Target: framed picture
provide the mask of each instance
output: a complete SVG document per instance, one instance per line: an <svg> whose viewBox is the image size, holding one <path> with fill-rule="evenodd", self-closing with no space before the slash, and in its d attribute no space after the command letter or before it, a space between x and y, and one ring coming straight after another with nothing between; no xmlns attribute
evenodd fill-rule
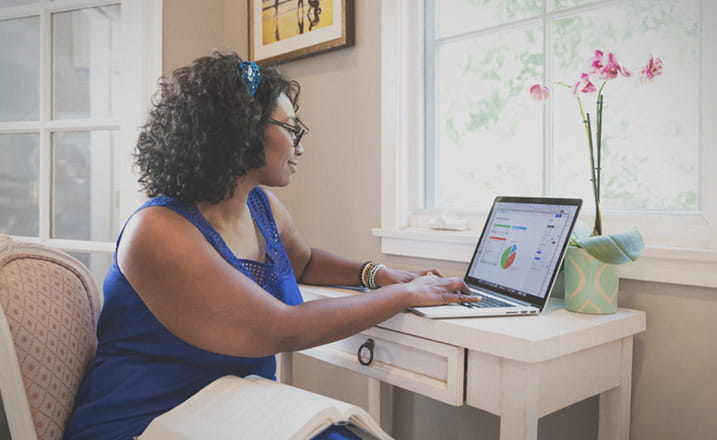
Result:
<svg viewBox="0 0 717 440"><path fill-rule="evenodd" d="M354 45L354 0L249 0L249 33L250 59L260 64L274 64L318 54L331 50Z"/></svg>

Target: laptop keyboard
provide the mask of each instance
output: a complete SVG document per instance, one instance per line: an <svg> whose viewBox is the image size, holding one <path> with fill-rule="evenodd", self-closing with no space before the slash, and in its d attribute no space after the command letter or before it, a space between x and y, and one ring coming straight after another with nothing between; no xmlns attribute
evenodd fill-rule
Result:
<svg viewBox="0 0 717 440"><path fill-rule="evenodd" d="M460 305L470 308L486 308L509 307L515 307L515 305L487 296L483 296L481 301L473 303L463 303Z"/></svg>

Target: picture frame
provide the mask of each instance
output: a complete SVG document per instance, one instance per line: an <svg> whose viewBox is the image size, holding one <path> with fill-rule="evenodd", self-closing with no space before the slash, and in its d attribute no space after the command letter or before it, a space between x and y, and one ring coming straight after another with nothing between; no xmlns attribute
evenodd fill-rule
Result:
<svg viewBox="0 0 717 440"><path fill-rule="evenodd" d="M249 10L249 59L261 65L275 64L315 55L329 51L354 45L354 0L248 0Z"/></svg>

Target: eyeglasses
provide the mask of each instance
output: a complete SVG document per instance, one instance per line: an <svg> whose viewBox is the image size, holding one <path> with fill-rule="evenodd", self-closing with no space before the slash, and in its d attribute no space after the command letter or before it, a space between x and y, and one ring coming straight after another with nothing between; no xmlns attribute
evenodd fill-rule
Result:
<svg viewBox="0 0 717 440"><path fill-rule="evenodd" d="M297 148L302 138L306 134L310 132L309 128L299 119L295 117L296 125L292 125L273 119L268 119L267 122L284 128L293 134L294 138L293 143L293 147Z"/></svg>

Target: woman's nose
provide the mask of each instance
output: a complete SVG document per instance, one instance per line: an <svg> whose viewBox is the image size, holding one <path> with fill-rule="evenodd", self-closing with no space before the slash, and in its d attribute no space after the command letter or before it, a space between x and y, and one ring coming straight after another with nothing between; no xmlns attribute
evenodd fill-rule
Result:
<svg viewBox="0 0 717 440"><path fill-rule="evenodd" d="M299 156L303 155L304 151L303 144L300 142L295 146L294 151L295 156Z"/></svg>

